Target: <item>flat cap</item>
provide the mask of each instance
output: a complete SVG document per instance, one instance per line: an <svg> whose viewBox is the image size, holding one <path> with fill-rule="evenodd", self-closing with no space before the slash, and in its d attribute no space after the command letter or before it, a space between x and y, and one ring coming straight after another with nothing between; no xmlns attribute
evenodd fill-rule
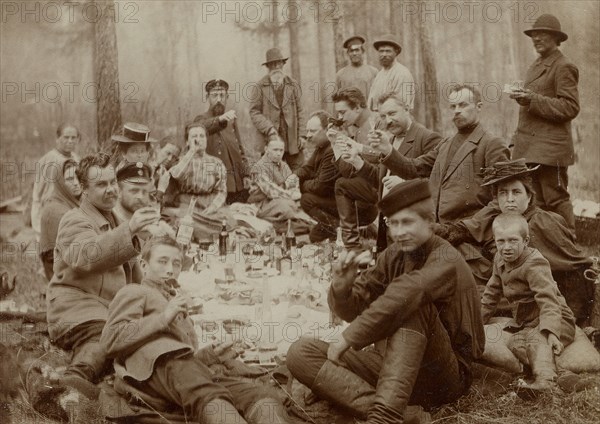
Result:
<svg viewBox="0 0 600 424"><path fill-rule="evenodd" d="M222 89L226 91L228 90L229 86L229 85L226 81L219 79L214 79L209 81L208 81L205 88L207 93L211 91L211 90Z"/></svg>
<svg viewBox="0 0 600 424"><path fill-rule="evenodd" d="M346 49L350 47L350 45L357 44L363 44L367 41L366 40L365 38L359 35L353 35L346 39L343 43L343 47ZM356 42L352 42L356 40Z"/></svg>
<svg viewBox="0 0 600 424"><path fill-rule="evenodd" d="M147 164L140 162L132 163L134 162L130 162L121 167L117 172L117 181L122 182L127 182L137 184L145 184L151 181L152 177L152 172L151 168Z"/></svg>
<svg viewBox="0 0 600 424"><path fill-rule="evenodd" d="M390 189L390 191L378 202L378 207L384 216L388 217L401 210L411 205L420 201L431 197L429 186L427 180L421 179L413 179L398 184Z"/></svg>

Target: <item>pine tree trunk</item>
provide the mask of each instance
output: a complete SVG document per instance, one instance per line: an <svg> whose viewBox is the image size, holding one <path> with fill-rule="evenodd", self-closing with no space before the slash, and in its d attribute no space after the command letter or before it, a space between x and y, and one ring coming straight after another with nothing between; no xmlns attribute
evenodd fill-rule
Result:
<svg viewBox="0 0 600 424"><path fill-rule="evenodd" d="M436 67L429 30L426 23L416 20L421 48L421 55L423 74L424 78L420 84L417 83L418 88L416 102L421 102L424 104L425 116L425 126L436 131L441 132L441 115L439 103L436 95L438 87Z"/></svg>
<svg viewBox="0 0 600 424"><path fill-rule="evenodd" d="M95 41L94 46L94 68L95 80L98 85L97 108L97 142L101 150L110 148L110 137L121 125L121 113L119 87L118 56L114 15L115 6L113 0L102 0L96 2L101 10L100 17L94 26Z"/></svg>
<svg viewBox="0 0 600 424"><path fill-rule="evenodd" d="M300 57L298 33L298 21L299 23L298 14L299 6L296 0L288 0L288 16L289 20L288 24L289 30L290 56L292 77L297 81L301 81Z"/></svg>
<svg viewBox="0 0 600 424"><path fill-rule="evenodd" d="M342 47L344 39L344 19L343 4L335 1L332 1L336 9L335 10L339 11L334 18L332 26L333 30L334 43L335 51L335 60L336 72L338 71L346 65L346 58Z"/></svg>

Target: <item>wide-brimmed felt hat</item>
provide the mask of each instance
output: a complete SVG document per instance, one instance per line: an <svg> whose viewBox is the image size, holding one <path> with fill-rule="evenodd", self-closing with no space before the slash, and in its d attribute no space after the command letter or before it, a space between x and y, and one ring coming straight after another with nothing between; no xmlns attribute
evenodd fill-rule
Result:
<svg viewBox="0 0 600 424"><path fill-rule="evenodd" d="M273 62L282 61L286 62L289 59L286 57L284 58L281 52L278 48L270 48L266 53L266 61L261 64L266 66L269 63Z"/></svg>
<svg viewBox="0 0 600 424"><path fill-rule="evenodd" d="M524 31L527 36L531 37L533 31L543 31L551 33L557 35L561 42L568 40L568 35L561 30L561 25L559 20L554 15L548 14L542 14L534 23L532 28Z"/></svg>
<svg viewBox="0 0 600 424"><path fill-rule="evenodd" d="M208 81L205 88L207 93L208 93L213 90L217 90L221 89L227 91L229 87L229 84L225 81L221 79L214 79L209 81Z"/></svg>
<svg viewBox="0 0 600 424"><path fill-rule="evenodd" d="M412 179L398 184L390 189L390 191L378 202L377 206L384 216L388 217L401 210L411 205L420 201L431 197L429 186L427 180L421 179Z"/></svg>
<svg viewBox="0 0 600 424"><path fill-rule="evenodd" d="M152 171L149 165L141 162L129 162L119 169L116 174L117 181L122 182L127 182L137 184L146 184L152 180Z"/></svg>
<svg viewBox="0 0 600 424"><path fill-rule="evenodd" d="M361 45L365 43L366 41L367 40L363 37L359 35L353 35L346 39L343 43L343 48L348 49L351 43L351 42L355 40L361 44ZM356 44L358 43L354 43L352 44Z"/></svg>
<svg viewBox="0 0 600 424"><path fill-rule="evenodd" d="M150 129L146 126L142 124L134 123L126 123L123 127L122 133L118 134L112 135L111 139L118 142L125 143L130 143L147 142L149 143L159 141L155 139L150 137Z"/></svg>
<svg viewBox="0 0 600 424"><path fill-rule="evenodd" d="M516 178L517 177L526 175L538 169L540 165L532 167L528 167L525 158L513 160L498 162L491 167L483 168L481 173L483 176L483 182L480 186L487 186L496 184L500 182Z"/></svg>
<svg viewBox="0 0 600 424"><path fill-rule="evenodd" d="M401 52L402 48L400 44L396 41L396 37L393 35L389 34L379 37L373 44L374 48L377 50L381 47L385 45L390 45L394 47L398 52L398 54Z"/></svg>

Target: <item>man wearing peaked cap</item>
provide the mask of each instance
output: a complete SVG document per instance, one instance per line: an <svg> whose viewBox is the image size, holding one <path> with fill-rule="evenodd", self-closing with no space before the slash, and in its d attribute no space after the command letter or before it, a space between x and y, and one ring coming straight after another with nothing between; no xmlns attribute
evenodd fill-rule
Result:
<svg viewBox="0 0 600 424"><path fill-rule="evenodd" d="M569 37L562 30L559 20L553 15L543 14L535 22L532 28L523 32L531 39L539 58L531 65L526 74L523 89L510 95L520 105L518 126L514 139L513 158L524 158L528 164L541 165L533 177L537 205L543 209L558 213L564 217L572 232L575 228L575 219L568 189L568 167L574 164L574 148L571 127L571 122L578 114L580 109L578 91L579 69L557 48Z"/></svg>
<svg viewBox="0 0 600 424"><path fill-rule="evenodd" d="M118 170L116 175L119 186L119 199L113 210L119 222L128 221L136 210L151 204L150 193L155 190L152 181L151 170L150 166L141 162L135 163L126 163L122 168Z"/></svg>
<svg viewBox="0 0 600 424"><path fill-rule="evenodd" d="M386 35L377 39L373 44L374 48L378 51L381 68L375 77L372 84L370 93L367 101L367 105L372 111L377 111L380 97L389 92L394 92L400 94L404 102L409 106L410 110L414 109L415 88L416 90L414 79L410 71L396 60L402 49L399 43L395 40L395 36L391 35Z"/></svg>
<svg viewBox="0 0 600 424"><path fill-rule="evenodd" d="M293 171L304 164L304 146L306 142L306 119L301 102L301 88L298 82L283 73L283 68L288 58L283 56L278 47L267 50L266 61L262 64L268 68L268 74L256 83L251 94L251 103L249 112L252 122L256 128L263 136L266 143L271 136L277 135L284 141L285 149L284 159Z"/></svg>
<svg viewBox="0 0 600 424"><path fill-rule="evenodd" d="M337 91L344 88L355 87L359 89L367 99L368 98L371 85L374 78L377 73L377 69L364 61L364 44L366 40L361 35L353 35L344 41L343 46L347 53L350 63L338 71L336 75L336 83Z"/></svg>
<svg viewBox="0 0 600 424"><path fill-rule="evenodd" d="M227 170L227 194L226 203L245 202L248 197L247 183L245 180L249 172L245 150L239 129L238 130L236 112L232 109L226 111L229 84L221 79L212 79L205 85L209 103L209 110L195 117L194 122L201 122L207 129L207 142L206 153L221 159Z"/></svg>
<svg viewBox="0 0 600 424"><path fill-rule="evenodd" d="M389 231L394 243L379 255L375 265L357 276L357 269L364 256L353 251L343 252L333 267L333 277L328 296L329 305L338 316L350 323L335 342L329 343L311 338L302 338L290 346L287 357L287 367L295 377L321 397L337 404L358 418L375 423L398 423L429 418L417 405L435 406L454 401L467 392L472 381L470 364L483 353L485 337L480 311L479 295L470 269L460 254L446 241L433 234L434 213L427 180L412 180L395 185L378 204L387 218ZM375 350L361 350L374 342Z"/></svg>

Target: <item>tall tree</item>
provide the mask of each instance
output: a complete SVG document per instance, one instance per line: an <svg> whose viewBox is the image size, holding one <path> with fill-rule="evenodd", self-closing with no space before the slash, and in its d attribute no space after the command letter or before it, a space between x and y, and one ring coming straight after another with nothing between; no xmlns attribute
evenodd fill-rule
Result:
<svg viewBox="0 0 600 424"><path fill-rule="evenodd" d="M346 59L342 47L344 39L344 4L335 0L330 2L333 6L336 12L333 17L332 22L333 35L334 39L335 59L336 72L346 65ZM319 19L319 25L321 22Z"/></svg>
<svg viewBox="0 0 600 424"><path fill-rule="evenodd" d="M441 113L437 94L438 90L438 85L435 58L432 46L431 38L427 24L420 19L416 19L416 25L418 30L423 73L423 78L420 84L417 81L417 97L424 106L426 127L433 129L439 132L442 130L441 117Z"/></svg>
<svg viewBox="0 0 600 424"><path fill-rule="evenodd" d="M94 27L94 74L98 89L97 104L97 139L100 149L108 149L111 134L120 127L122 122L121 113L119 88L118 55L115 25L115 5L113 0L95 0L99 11L99 18Z"/></svg>
<svg viewBox="0 0 600 424"><path fill-rule="evenodd" d="M291 62L291 69L292 77L297 81L301 81L300 60L298 29L299 21L300 16L298 12L300 7L296 0L288 0L288 13L287 15L289 22L288 26L289 30L290 58Z"/></svg>

